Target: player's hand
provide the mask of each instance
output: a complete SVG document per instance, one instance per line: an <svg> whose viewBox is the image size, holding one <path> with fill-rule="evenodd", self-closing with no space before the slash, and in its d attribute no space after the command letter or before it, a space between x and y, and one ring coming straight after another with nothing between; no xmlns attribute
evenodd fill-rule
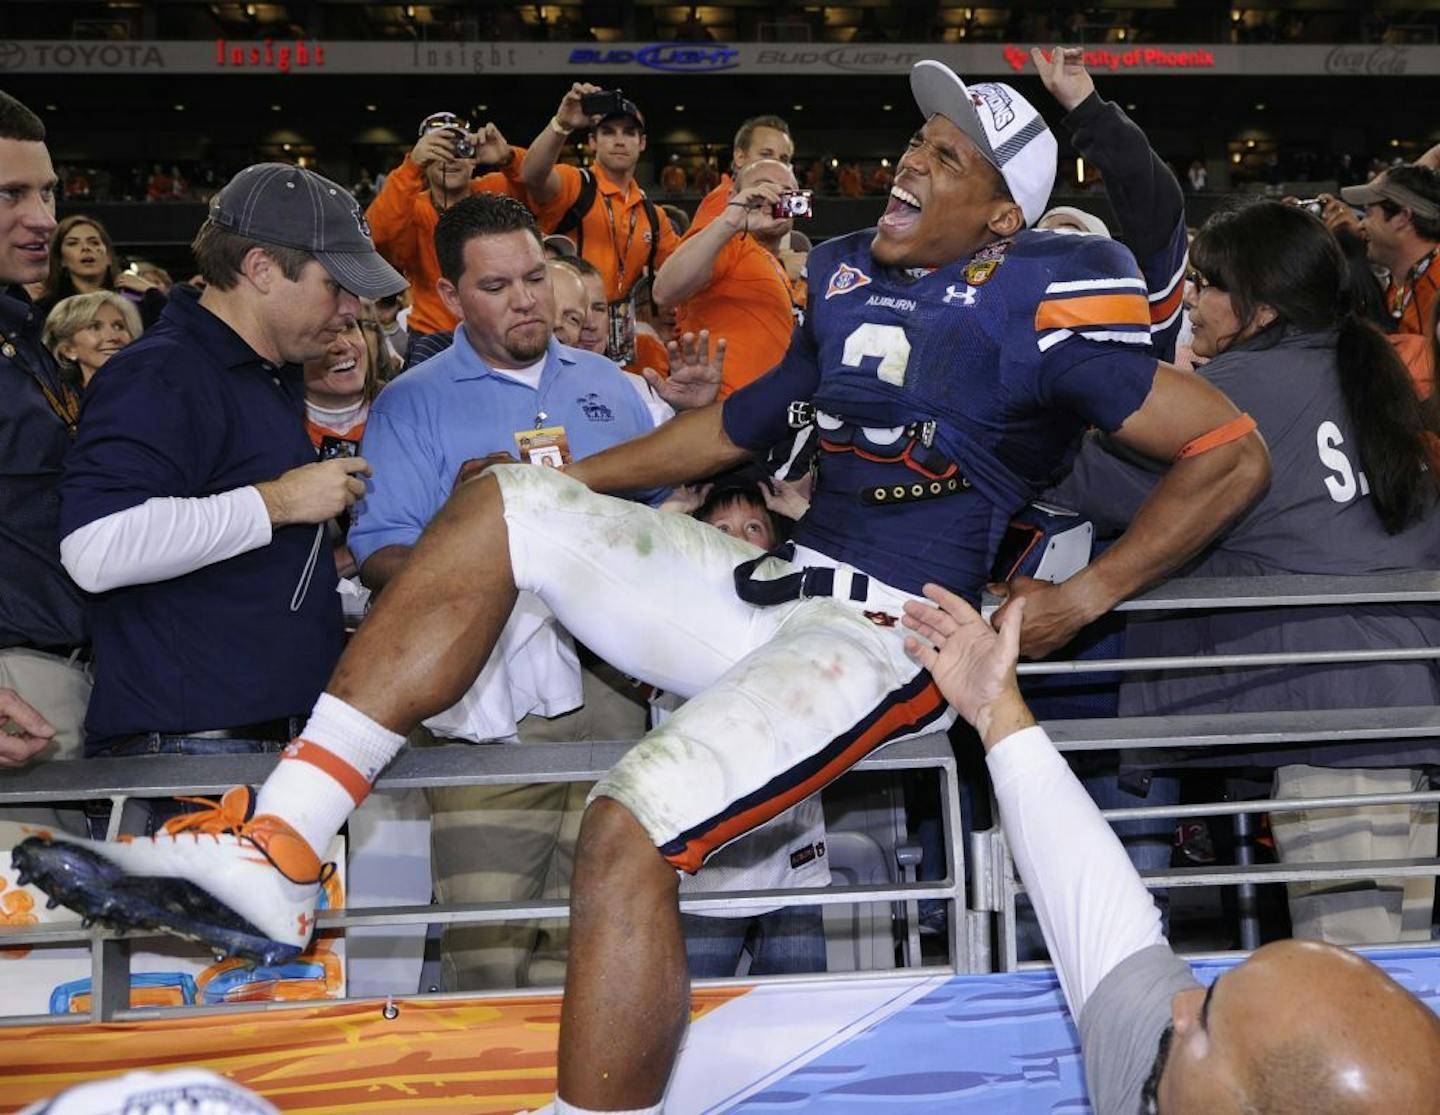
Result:
<svg viewBox="0 0 1440 1115"><path fill-rule="evenodd" d="M1004 584L992 584L986 587L993 594L1005 598L1005 602L991 618L998 631L1006 616L1023 602L1025 606L1025 623L1020 635L1019 652L1028 658L1041 658L1064 646L1094 617L1064 584L1055 584L1019 575Z"/></svg>
<svg viewBox="0 0 1440 1115"><path fill-rule="evenodd" d="M329 520L351 507L365 492L364 476L370 476L369 464L361 457L342 457L301 466L285 473L276 480L255 485L264 500L272 526L319 523Z"/></svg>
<svg viewBox="0 0 1440 1115"><path fill-rule="evenodd" d="M700 485L682 485L674 489L669 497L659 506L659 510L683 514L692 514L701 507L713 487L712 483Z"/></svg>
<svg viewBox="0 0 1440 1115"><path fill-rule="evenodd" d="M424 170L433 164L458 162L459 158L454 147L454 140L444 128L438 128L430 131L420 137L412 148L410 155L411 161Z"/></svg>
<svg viewBox="0 0 1440 1115"><path fill-rule="evenodd" d="M1333 233L1345 228L1357 236L1363 236L1360 222L1352 208L1346 203L1327 193L1322 193L1316 196L1321 205L1320 219Z"/></svg>
<svg viewBox="0 0 1440 1115"><path fill-rule="evenodd" d="M687 332L677 341L671 340L667 346L669 357L669 377L661 377L652 367L641 370L645 379L663 400L678 411L693 409L707 405L715 400L719 390L726 346L725 338L717 339L712 353L709 330L701 330L698 335Z"/></svg>
<svg viewBox="0 0 1440 1115"><path fill-rule="evenodd" d="M1051 48L1048 60L1040 48L1031 48L1031 57L1045 87L1066 112L1072 111L1095 91L1094 81L1085 66L1082 49L1077 47L1061 47L1057 45Z"/></svg>
<svg viewBox="0 0 1440 1115"><path fill-rule="evenodd" d="M792 218L785 217L777 218L773 216L773 207L778 203L783 189L781 185L770 182L761 182L737 192L727 203L723 216L724 221L731 229L761 235L773 233L791 222Z"/></svg>
<svg viewBox="0 0 1440 1115"><path fill-rule="evenodd" d="M810 505L808 498L801 492L797 485L780 479L772 478L760 486L765 505L771 511L788 519L797 521L808 512Z"/></svg>
<svg viewBox="0 0 1440 1115"><path fill-rule="evenodd" d="M460 467L452 486L452 490L480 474L493 465L502 464L524 464L506 450L492 453L480 458L467 459Z"/></svg>
<svg viewBox="0 0 1440 1115"><path fill-rule="evenodd" d="M929 672L946 700L991 743L990 732L998 714L1003 711L1007 720L1030 719L1020 696L1015 670L1025 603L1019 600L997 634L966 601L937 585L927 583L923 591L935 607L916 601L906 601L903 624L916 634L905 641L906 652ZM1025 724L1006 724L1010 731Z"/></svg>
<svg viewBox="0 0 1440 1115"><path fill-rule="evenodd" d="M25 764L54 738L56 729L32 706L11 689L3 687L0 691L0 767L17 767Z"/></svg>
<svg viewBox="0 0 1440 1115"><path fill-rule="evenodd" d="M481 165L494 166L508 163L513 155L511 146L494 123L486 123L482 129L472 137L475 147L475 160Z"/></svg>
<svg viewBox="0 0 1440 1115"><path fill-rule="evenodd" d="M590 83L576 82L562 99L555 115L555 120L562 126L572 131L589 127L597 121L583 111L581 104L581 96L604 91L601 87Z"/></svg>

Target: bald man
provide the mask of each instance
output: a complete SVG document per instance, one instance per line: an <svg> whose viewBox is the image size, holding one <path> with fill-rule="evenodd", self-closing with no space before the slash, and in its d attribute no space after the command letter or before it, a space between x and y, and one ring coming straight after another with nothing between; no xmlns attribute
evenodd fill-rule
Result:
<svg viewBox="0 0 1440 1115"><path fill-rule="evenodd" d="M697 332L703 329L727 340L730 349L722 370L721 399L758 378L782 361L790 342L796 318L796 291L779 256L781 243L793 228L793 217L774 213L785 209L781 199L797 189L792 168L776 159L758 159L737 170L729 201L719 217L685 239L656 274L652 293L661 307L677 307L676 324L681 331Z"/></svg>
<svg viewBox="0 0 1440 1115"><path fill-rule="evenodd" d="M580 344L587 317L587 294L585 285L578 272L568 265L567 261L552 259L546 264L555 304L554 336L563 344L573 347L589 347Z"/></svg>
<svg viewBox="0 0 1440 1115"><path fill-rule="evenodd" d="M933 584L924 592L939 608L918 602L906 603L907 651L930 672L944 696L980 733L1014 860L1034 906L1072 1015L1078 1021L1090 1097L1098 1115L1290 1115L1363 1112L1412 1113L1440 1111L1440 1019L1375 965L1335 945L1289 940L1266 945L1204 989L1162 937L1158 910L1107 823L1022 701L1015 674L1021 616L1007 613L998 636L963 600Z"/></svg>

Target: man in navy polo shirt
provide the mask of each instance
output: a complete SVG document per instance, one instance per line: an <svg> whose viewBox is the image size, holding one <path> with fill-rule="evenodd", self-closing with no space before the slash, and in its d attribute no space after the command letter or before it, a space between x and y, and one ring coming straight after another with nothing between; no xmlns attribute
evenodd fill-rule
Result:
<svg viewBox="0 0 1440 1115"><path fill-rule="evenodd" d="M0 91L0 619L0 764L13 765L78 755L90 684L87 668L75 655L87 638L81 597L59 562L58 490L62 464L73 431L78 403L41 341L42 314L37 313L23 285L46 277L49 239L56 226L54 213L57 178L46 146L44 123L24 105ZM46 825L61 821L51 809L6 809L0 818Z"/></svg>
<svg viewBox="0 0 1440 1115"><path fill-rule="evenodd" d="M202 295L180 286L154 327L92 382L61 487L61 558L77 583L90 592L97 681L87 720L87 754L253 751L258 740L281 744L290 737L289 719L309 709L340 652L343 632L335 569L324 544L324 524L362 495L367 464L358 458L317 462L305 426L301 364L320 355L358 311L358 296L379 297L400 292L406 281L375 253L363 216L348 191L304 169L265 163L242 170L216 197L192 248L207 286Z"/></svg>

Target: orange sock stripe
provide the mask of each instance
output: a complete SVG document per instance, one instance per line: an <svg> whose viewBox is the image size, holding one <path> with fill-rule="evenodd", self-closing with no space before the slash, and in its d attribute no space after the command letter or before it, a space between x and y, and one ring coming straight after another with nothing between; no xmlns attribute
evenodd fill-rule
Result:
<svg viewBox="0 0 1440 1115"><path fill-rule="evenodd" d="M699 869L706 855L716 848L762 824L822 789L907 724L917 723L943 706L945 702L933 682L913 697L893 705L841 752L809 778L786 791L742 813L726 818L704 834L687 842L683 851L664 857L674 866L691 874Z"/></svg>
<svg viewBox="0 0 1440 1115"><path fill-rule="evenodd" d="M328 775L341 785L352 798L357 806L363 802L371 791L371 783L362 773L333 752L314 742L303 738L297 738L283 751L282 760L296 760L308 763Z"/></svg>
<svg viewBox="0 0 1440 1115"><path fill-rule="evenodd" d="M1175 457L1176 461L1208 452L1243 437L1256 429L1256 423L1247 412L1194 439L1181 448Z"/></svg>

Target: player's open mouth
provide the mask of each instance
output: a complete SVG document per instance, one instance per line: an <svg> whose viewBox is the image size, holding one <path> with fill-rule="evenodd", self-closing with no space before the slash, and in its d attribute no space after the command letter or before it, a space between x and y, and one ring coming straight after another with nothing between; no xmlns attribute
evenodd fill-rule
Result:
<svg viewBox="0 0 1440 1115"><path fill-rule="evenodd" d="M919 198L898 186L893 186L890 193L890 201L879 222L880 227L887 232L902 233L909 231L919 219L922 207Z"/></svg>
<svg viewBox="0 0 1440 1115"><path fill-rule="evenodd" d="M326 370L329 373L333 373L346 372L354 369L357 365L357 361L353 359L347 359L328 366Z"/></svg>

